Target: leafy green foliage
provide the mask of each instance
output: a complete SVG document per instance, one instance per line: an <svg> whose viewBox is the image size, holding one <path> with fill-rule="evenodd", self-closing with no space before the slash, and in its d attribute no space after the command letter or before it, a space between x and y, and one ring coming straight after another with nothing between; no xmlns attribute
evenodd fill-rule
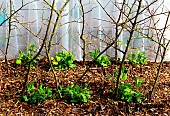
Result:
<svg viewBox="0 0 170 116"><path fill-rule="evenodd" d="M140 103L141 103L141 99L142 93L138 92L140 91L135 90L134 91L129 83L125 83L124 85L119 86L118 93L119 96L121 100L126 101L124 102L128 102L128 103L133 101L133 99L134 97L136 101Z"/></svg>
<svg viewBox="0 0 170 116"><path fill-rule="evenodd" d="M129 54L127 58L131 64L136 65L134 66L141 64L147 64L147 61L145 52L140 53L140 52L137 48L137 53L138 54L134 53Z"/></svg>
<svg viewBox="0 0 170 116"><path fill-rule="evenodd" d="M29 49L25 50L26 52L25 54L21 49L19 52L18 58L16 60L16 64L18 65L23 64L27 67L28 67L28 63L27 62L31 60L33 58L35 51L36 53L35 46L36 45L31 45L30 44ZM30 64L32 65L30 66L34 68L34 64L36 63L36 60L33 60Z"/></svg>
<svg viewBox="0 0 170 116"><path fill-rule="evenodd" d="M108 75L106 75L106 79L110 80L111 77Z"/></svg>
<svg viewBox="0 0 170 116"><path fill-rule="evenodd" d="M99 66L103 66L104 67L110 65L110 59L106 56L99 56L97 59L97 55L98 56L100 52L96 49L94 52L90 52L90 55L95 61L98 65Z"/></svg>
<svg viewBox="0 0 170 116"><path fill-rule="evenodd" d="M127 79L127 75L128 67L123 67L121 72L120 79L125 80Z"/></svg>
<svg viewBox="0 0 170 116"><path fill-rule="evenodd" d="M47 87L42 87L42 86L41 84L37 90L36 89L34 86L34 82L32 80L27 86L26 94L23 96L22 97L24 101L28 103L32 103L36 104L44 101L52 96L52 92L51 88Z"/></svg>
<svg viewBox="0 0 170 116"><path fill-rule="evenodd" d="M77 103L88 102L89 97L91 97L92 92L87 89L87 85L88 86L86 83L85 88L81 88L80 86L76 85L73 84L73 85L66 86L68 87L64 89L64 88L62 85L60 88L60 90L59 90L62 95L63 96L68 100L66 101L73 103ZM57 94L60 92L56 91Z"/></svg>
<svg viewBox="0 0 170 116"><path fill-rule="evenodd" d="M56 53L56 56L55 57L51 57L52 65L53 63L54 69L58 70L56 69L59 69L66 70L70 68L72 68L76 66L74 63L73 65L74 57L73 53L65 52L67 51L63 51L61 52Z"/></svg>
<svg viewBox="0 0 170 116"><path fill-rule="evenodd" d="M127 75L128 67L125 67L125 65L122 69L120 77L120 79L125 80L127 79ZM118 74L119 70L117 67L113 74L115 78Z"/></svg>
<svg viewBox="0 0 170 116"><path fill-rule="evenodd" d="M140 84L144 82L144 79L140 79L137 75L136 77L136 81L135 84L136 88L138 88L142 85Z"/></svg>
<svg viewBox="0 0 170 116"><path fill-rule="evenodd" d="M120 99L124 101L130 103L128 102L132 102L135 98L135 102L136 101L140 103L143 101L141 101L141 97L144 95L137 90L133 90L130 84L128 83L126 83L124 84L120 86L119 85L118 92ZM137 75L136 77L136 81L135 86L137 89L142 85L140 84L144 82L144 79L140 79Z"/></svg>
<svg viewBox="0 0 170 116"><path fill-rule="evenodd" d="M115 78L118 74L119 70L116 66L116 69L113 74Z"/></svg>
<svg viewBox="0 0 170 116"><path fill-rule="evenodd" d="M137 90L132 89L132 88L131 84L127 83L124 84L119 86L118 91L118 97L122 100L129 103L133 101L136 101L140 103L142 102L141 99L141 97L144 95ZM120 77L120 80L121 78L124 82L127 78L127 75L128 67L123 66ZM138 89L144 81L144 79L140 79L137 75L136 78L135 87ZM116 70L115 70L113 75L116 77L118 74L119 70L117 67ZM111 90L111 92L115 93L114 92L116 91Z"/></svg>

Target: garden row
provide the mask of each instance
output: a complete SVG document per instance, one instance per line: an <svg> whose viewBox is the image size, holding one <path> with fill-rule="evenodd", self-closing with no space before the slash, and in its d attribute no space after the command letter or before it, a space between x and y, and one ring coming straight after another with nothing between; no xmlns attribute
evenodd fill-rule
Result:
<svg viewBox="0 0 170 116"><path fill-rule="evenodd" d="M77 103L88 102L88 98L93 97L93 92L88 89L88 83L85 83L83 87L79 86L76 82L74 84L66 86L62 85L58 85L56 90L54 91L50 88L47 86L45 87L41 84L37 87L33 80L26 84L25 85L25 89L23 89L22 93L21 98L24 102L31 103L35 104L40 103L47 99L54 98L58 98L66 100L68 102L73 103ZM136 102L141 103L144 99L145 101L145 95L142 94L138 89L144 81L145 80L136 75L135 82L134 86L130 83L127 83L126 81L128 77L127 72L129 67L123 66L120 77L121 81L121 84L119 81L118 90L118 99L124 101L128 103L132 102ZM49 70L50 71L58 70L67 70L76 66L77 65L72 62L74 61L74 57L73 53L65 52L67 51L64 51L56 53L55 57L51 57L50 56L49 61L51 64ZM20 50L18 57L16 60L16 64L18 65L22 65L27 69L29 70L31 68L35 69L36 67L35 66L36 60L33 59L34 54L36 50L34 45L30 45L29 49L22 51ZM132 53L128 55L127 59L130 64L136 67L140 67L140 65L142 65L147 64L147 60L145 54L145 52L141 52L137 49L137 53ZM110 59L106 56L98 56L100 52L96 49L94 52L90 52L90 55L94 61L95 64L99 67L106 67L111 64L111 63ZM118 76L119 68L115 68L117 69L113 72L113 77L117 77ZM111 88L110 92L112 96L116 94L116 87L112 89ZM106 79L111 79L111 77L106 75ZM118 81L112 80L115 84ZM27 83L27 80L24 82ZM30 63L27 61L31 61Z"/></svg>

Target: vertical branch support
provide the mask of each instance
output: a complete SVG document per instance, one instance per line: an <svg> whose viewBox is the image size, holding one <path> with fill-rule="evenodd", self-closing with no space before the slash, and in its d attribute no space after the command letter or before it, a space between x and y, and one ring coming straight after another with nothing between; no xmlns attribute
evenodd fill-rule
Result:
<svg viewBox="0 0 170 116"><path fill-rule="evenodd" d="M6 47L5 54L5 61L7 65L7 57L9 45L11 34L11 30L12 32L11 27L11 25L12 21L11 23L12 18L13 17L9 17L9 22L8 31L8 35ZM12 0L10 0L10 16L12 15Z"/></svg>
<svg viewBox="0 0 170 116"><path fill-rule="evenodd" d="M83 14L82 15L82 28L80 38L82 40L83 44L83 49L82 47L83 51L83 65L85 65L86 49L86 44L87 46L86 42L86 38L84 36L85 20L85 16L84 9L82 2L82 0L80 0L81 9Z"/></svg>

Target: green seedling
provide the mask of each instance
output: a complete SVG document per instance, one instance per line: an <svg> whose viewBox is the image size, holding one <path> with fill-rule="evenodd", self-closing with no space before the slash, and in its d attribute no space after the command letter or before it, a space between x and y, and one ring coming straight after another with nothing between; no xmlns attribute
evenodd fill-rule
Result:
<svg viewBox="0 0 170 116"><path fill-rule="evenodd" d="M116 66L116 69L113 74L115 78L118 74L119 70Z"/></svg>
<svg viewBox="0 0 170 116"><path fill-rule="evenodd" d="M138 88L142 85L140 84L144 82L144 79L140 79L137 75L136 78L135 87Z"/></svg>
<svg viewBox="0 0 170 116"><path fill-rule="evenodd" d="M68 102L73 103L79 103L88 102L89 97L91 97L92 92L87 89L87 86L89 85L85 84L85 88L81 88L80 86L76 85L73 84L73 85L66 86L68 87L64 89L63 85L61 88L60 86L60 93L61 93L63 97L67 99ZM59 92L57 91L56 91L57 95Z"/></svg>
<svg viewBox="0 0 170 116"><path fill-rule="evenodd" d="M125 65L122 69L120 77L120 79L125 80L127 79L127 75L128 67L125 67ZM116 66L116 69L113 74L113 75L115 78L118 74L119 70Z"/></svg>
<svg viewBox="0 0 170 116"><path fill-rule="evenodd" d="M135 91L134 88L133 90L131 84L127 83L124 84L119 86L118 89L118 96L121 100L126 102L129 103L133 101L138 101L136 102L140 103L143 101L141 100L142 96L144 95L137 90L136 89L138 89L144 81L145 80L141 79L137 76L136 75L136 80L135 87L136 87ZM120 77L120 80L121 78L124 82L127 78L127 75L128 67L123 66ZM117 67L114 73L115 78L118 74L119 70ZM115 92L114 90L110 90L110 92L114 93Z"/></svg>
<svg viewBox="0 0 170 116"><path fill-rule="evenodd" d="M134 91L129 83L126 83L120 86L119 87L118 92L119 96L121 99L122 100L126 102L128 102L128 103L133 101L133 98L135 98L135 100L139 103L143 102L141 100L141 96L142 98L143 94L137 90L135 90ZM137 75L136 77L136 81L135 85L136 89L137 89L142 85L140 84L144 82L144 79L140 79Z"/></svg>
<svg viewBox="0 0 170 116"><path fill-rule="evenodd" d="M128 55L127 59L129 60L129 64L130 62L131 64L136 66L140 64L147 64L147 61L145 52L140 52L137 48L137 55L136 53L132 53Z"/></svg>
<svg viewBox="0 0 170 116"><path fill-rule="evenodd" d="M130 84L129 83L125 83L124 85L119 86L118 93L119 96L121 100L122 100L129 103L133 101L133 99L134 97L136 101L140 103L141 103L141 97L143 94L136 90L133 90Z"/></svg>
<svg viewBox="0 0 170 116"><path fill-rule="evenodd" d="M100 52L96 49L94 52L90 52L90 55L95 61L98 65L99 66L103 66L104 67L110 65L110 59L106 56L99 56L97 59L97 55L98 56Z"/></svg>
<svg viewBox="0 0 170 116"><path fill-rule="evenodd" d="M6 96L8 98L10 98L11 94L10 96L10 93L7 93Z"/></svg>
<svg viewBox="0 0 170 116"><path fill-rule="evenodd" d="M124 65L121 72L120 79L121 79L125 81L127 79L127 75L128 67L124 67Z"/></svg>
<svg viewBox="0 0 170 116"><path fill-rule="evenodd" d="M108 75L107 74L106 79L110 80L111 77Z"/></svg>
<svg viewBox="0 0 170 116"><path fill-rule="evenodd" d="M59 70L57 69L68 70L69 68L73 68L77 65L73 64L74 58L74 57L73 53L65 52L67 51L64 51L56 53L56 56L55 57L51 57L51 60L54 67L54 69Z"/></svg>
<svg viewBox="0 0 170 116"><path fill-rule="evenodd" d="M33 57L36 51L35 49L35 45L31 45L30 44L29 49L25 50L27 52L23 52L21 49L19 52L18 58L16 60L16 64L18 65L22 64L26 66L27 68L29 64L28 63ZM34 66L36 62L36 60L33 60L30 64L32 68L36 68Z"/></svg>
<svg viewBox="0 0 170 116"><path fill-rule="evenodd" d="M24 96L22 96L23 100L28 103L32 103L35 104L40 103L46 100L47 99L48 99L52 96L52 92L51 88L47 87L43 87L41 84L37 90L36 89L34 86L34 82L32 81L27 85L27 89L26 92Z"/></svg>
<svg viewBox="0 0 170 116"><path fill-rule="evenodd" d="M22 63L21 59L16 59L16 64L19 65Z"/></svg>

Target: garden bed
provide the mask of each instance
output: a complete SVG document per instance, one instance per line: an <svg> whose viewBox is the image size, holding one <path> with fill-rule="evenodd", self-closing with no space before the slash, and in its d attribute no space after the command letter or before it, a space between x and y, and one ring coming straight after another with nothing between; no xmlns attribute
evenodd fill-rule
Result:
<svg viewBox="0 0 170 116"><path fill-rule="evenodd" d="M93 116L94 115L110 115L108 116L117 115L147 115L162 115L166 116L170 115L170 62L164 62L161 71L159 79L157 83L151 99L147 99L148 94L151 89L154 82L156 76L158 63L154 63L150 62L146 65L142 65L135 67L129 64L125 64L128 68L127 72L128 76L126 82L131 83L133 86L135 82L135 76L139 76L145 80L140 86L139 91L145 96L142 103L134 102L128 103L119 100L115 100L113 96L110 91L114 88L115 85L114 80L116 79L113 74L118 66L119 68L119 64L114 64L113 62L108 66L103 68L95 66L95 65L88 61L84 66L81 61L75 61L76 67L68 70L62 71L57 70L55 71L59 80L59 84L65 86L73 84L77 80L78 80L86 69L86 66L90 66L90 69L78 84L78 85L83 87L86 82L88 84L88 88L92 93L92 94L87 103L69 103L64 99L60 99L53 96L41 103L35 104L30 104L23 102L20 98L20 93L22 90L25 77L27 71L23 66L15 64L15 60L9 60L7 66L3 60L1 60L0 67L0 115L10 115L12 114L21 115L81 115ZM52 71L49 71L49 65L46 58L44 58L36 62L35 69L31 69L29 76L29 81L34 80L35 84L42 84L43 86L47 86L52 89L54 95L56 88L56 84L53 75Z"/></svg>

